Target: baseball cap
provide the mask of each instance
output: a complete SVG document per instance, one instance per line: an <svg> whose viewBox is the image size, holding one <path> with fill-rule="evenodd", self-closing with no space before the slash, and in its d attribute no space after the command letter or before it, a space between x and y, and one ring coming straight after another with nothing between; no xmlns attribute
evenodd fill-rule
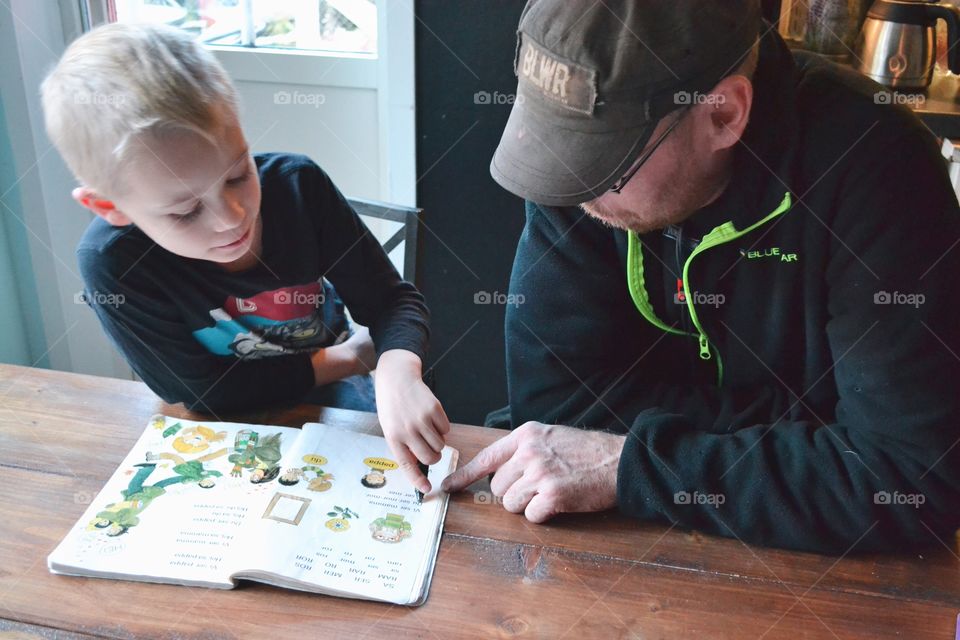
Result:
<svg viewBox="0 0 960 640"><path fill-rule="evenodd" d="M517 95L499 145L491 162L491 176L505 189L528 200L551 206L577 205L600 196L624 175L643 150L659 120L699 92L707 92L739 66L759 37L762 23L760 0L529 0L520 18L514 67L518 80Z"/></svg>

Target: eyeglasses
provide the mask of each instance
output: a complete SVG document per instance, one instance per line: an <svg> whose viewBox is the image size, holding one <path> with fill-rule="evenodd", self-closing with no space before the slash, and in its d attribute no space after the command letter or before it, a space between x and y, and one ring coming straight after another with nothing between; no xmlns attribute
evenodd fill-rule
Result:
<svg viewBox="0 0 960 640"><path fill-rule="evenodd" d="M674 120L649 148L644 151L630 170L615 183L608 191L619 194L628 182L649 159L674 129L678 126L680 122L689 110L689 107L684 107L678 114Z"/></svg>

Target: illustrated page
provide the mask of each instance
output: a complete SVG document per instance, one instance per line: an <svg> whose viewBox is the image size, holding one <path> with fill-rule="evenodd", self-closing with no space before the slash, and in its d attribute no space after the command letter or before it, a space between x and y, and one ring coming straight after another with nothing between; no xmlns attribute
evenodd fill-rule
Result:
<svg viewBox="0 0 960 640"><path fill-rule="evenodd" d="M439 532L448 497L439 488L441 481L455 466L457 451L445 447L440 463L432 466L429 476L433 489L419 505L412 486L403 475L383 438L317 424L307 424L293 448L281 461L282 471L271 489L273 493L259 519L253 523L252 544L261 550L250 556L250 569L265 567L274 574L312 585L320 585L340 595L352 594L395 602L408 602L421 588L434 559Z"/></svg>
<svg viewBox="0 0 960 640"><path fill-rule="evenodd" d="M231 573L246 561L244 538L250 533L250 522L259 518L271 494L269 487L280 474L280 460L300 435L300 429L227 423L206 423L155 416L141 437L81 519L48 559L52 571L91 573L148 578L169 582L190 582L229 587Z"/></svg>

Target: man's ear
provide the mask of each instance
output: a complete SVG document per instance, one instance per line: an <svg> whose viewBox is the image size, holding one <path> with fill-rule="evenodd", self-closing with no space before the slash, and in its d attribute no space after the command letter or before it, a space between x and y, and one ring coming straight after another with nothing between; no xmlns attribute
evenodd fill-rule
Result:
<svg viewBox="0 0 960 640"><path fill-rule="evenodd" d="M710 94L713 104L704 104L700 106L709 122L710 144L712 151L722 151L732 147L741 140L748 123L751 112L753 99L753 86L751 81L743 75L735 74L722 79Z"/></svg>
<svg viewBox="0 0 960 640"><path fill-rule="evenodd" d="M128 226L133 222L124 214L117 209L112 201L100 197L95 191L85 186L81 186L74 189L71 195L80 205L88 209L114 226Z"/></svg>

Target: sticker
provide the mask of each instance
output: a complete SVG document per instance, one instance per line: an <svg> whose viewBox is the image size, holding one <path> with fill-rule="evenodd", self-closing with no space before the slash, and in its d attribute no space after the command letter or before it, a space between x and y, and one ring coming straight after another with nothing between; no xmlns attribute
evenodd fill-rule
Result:
<svg viewBox="0 0 960 640"><path fill-rule="evenodd" d="M307 486L308 490L319 492L327 491L332 488L332 481L335 477L331 474L326 473L317 476L315 479L311 480Z"/></svg>
<svg viewBox="0 0 960 640"><path fill-rule="evenodd" d="M202 462L198 460L191 460L173 466L174 475L149 485L144 484L151 476L158 465L154 462L139 463L134 465L136 471L129 482L126 490L121 491L122 500L107 504L105 508L97 513L95 517L89 524L88 529L101 530L108 536L113 537L123 535L140 523L140 515L154 500L167 493L167 489L195 483L206 490L216 485L216 478L222 476L219 471L204 469Z"/></svg>
<svg viewBox="0 0 960 640"><path fill-rule="evenodd" d="M325 526L329 529L336 532L342 532L348 530L350 527L349 519L360 517L357 513L348 508L344 507L334 506L333 510L326 514L332 518L326 521Z"/></svg>
<svg viewBox="0 0 960 640"><path fill-rule="evenodd" d="M257 432L250 430L242 430L235 435L234 452L227 457L234 465L230 473L231 477L242 477L244 469L250 471L250 482L256 484L266 483L278 477L280 472L279 463L281 456L281 442L282 434L278 433L270 434L261 438Z"/></svg>
<svg viewBox="0 0 960 640"><path fill-rule="evenodd" d="M182 423L178 422L165 429L162 433L162 437L166 438L177 433L182 427Z"/></svg>
<svg viewBox="0 0 960 640"><path fill-rule="evenodd" d="M384 516L376 519L370 525L370 531L374 540L390 544L398 543L412 535L412 526L402 515L394 514L387 514Z"/></svg>
<svg viewBox="0 0 960 640"><path fill-rule="evenodd" d="M308 454L303 456L303 461L309 465L321 466L327 464L328 460L323 456L316 454Z"/></svg>
<svg viewBox="0 0 960 640"><path fill-rule="evenodd" d="M281 485L288 486L294 486L305 476L302 468L291 467L286 470L279 476L278 481Z"/></svg>
<svg viewBox="0 0 960 640"><path fill-rule="evenodd" d="M385 486L387 480L384 472L376 469L374 469L361 477L361 484L365 487L372 489L377 489Z"/></svg>
<svg viewBox="0 0 960 640"><path fill-rule="evenodd" d="M363 463L373 469L383 471L396 469L400 466L396 462L385 458L369 457L364 459Z"/></svg>
<svg viewBox="0 0 960 640"><path fill-rule="evenodd" d="M209 443L222 441L228 434L224 431L217 432L207 427L199 425L183 430L173 442L173 448L180 453L186 453L190 454L197 453L204 451L209 447ZM164 435L175 433L174 427L179 427L179 423L165 430Z"/></svg>
<svg viewBox="0 0 960 640"><path fill-rule="evenodd" d="M389 459L378 457L368 457L363 460L364 464L372 470L361 477L361 483L364 487L372 489L378 489L383 487L387 482L385 471L397 469L400 466L394 461Z"/></svg>

